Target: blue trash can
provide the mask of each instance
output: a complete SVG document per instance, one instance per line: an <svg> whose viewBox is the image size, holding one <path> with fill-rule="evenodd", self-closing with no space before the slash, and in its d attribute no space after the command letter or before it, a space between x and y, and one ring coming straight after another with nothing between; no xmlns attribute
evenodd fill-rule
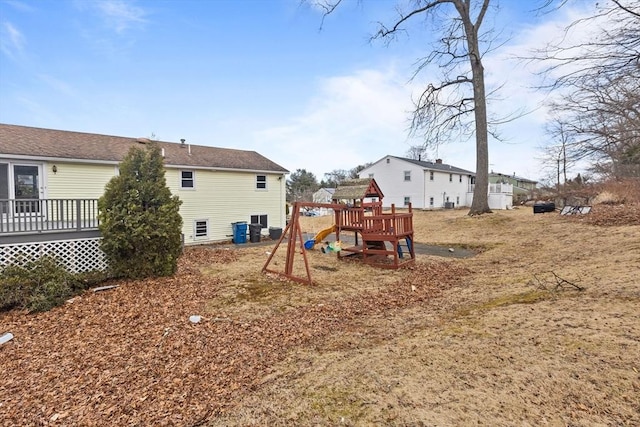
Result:
<svg viewBox="0 0 640 427"><path fill-rule="evenodd" d="M242 244L246 243L247 225L246 221L236 222L232 223L233 235L232 242L236 244Z"/></svg>

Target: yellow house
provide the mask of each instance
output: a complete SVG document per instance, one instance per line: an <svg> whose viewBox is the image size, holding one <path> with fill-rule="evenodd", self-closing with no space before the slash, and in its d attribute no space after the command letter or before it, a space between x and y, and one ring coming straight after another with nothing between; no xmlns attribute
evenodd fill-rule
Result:
<svg viewBox="0 0 640 427"><path fill-rule="evenodd" d="M157 141L164 158L167 184L171 191L183 201L180 211L183 219L183 234L186 245L230 240L233 233L232 222L260 223L264 230L270 227L284 227L286 219L285 204L285 175L289 171L255 151L194 145L182 140L178 143ZM28 214L44 216L48 205L66 200L97 199L103 194L105 186L113 176L118 175L118 165L132 147L143 147L152 141L145 138L132 138L0 124L0 214L4 224L0 229L0 239L12 230L7 226L17 215L21 218ZM72 211L67 217L76 215Z"/></svg>

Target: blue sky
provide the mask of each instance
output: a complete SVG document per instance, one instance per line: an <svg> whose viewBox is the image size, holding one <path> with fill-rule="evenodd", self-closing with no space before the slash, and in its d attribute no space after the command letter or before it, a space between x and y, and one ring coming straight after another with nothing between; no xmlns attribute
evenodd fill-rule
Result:
<svg viewBox="0 0 640 427"><path fill-rule="evenodd" d="M258 151L291 171L306 169L322 180L324 173L375 161L388 154L402 156L420 140L407 136L411 96L436 75L437 69L427 69L414 82L410 81L415 61L428 53L432 33L413 24L408 34L389 44L369 41L378 21L391 22L399 0L348 0L322 23L320 10L293 0L0 0L0 123L133 137L148 137L177 142L184 137L189 143ZM582 12L568 7L555 14L541 17L530 11L539 1L501 0L498 13L490 16L486 26L495 25L507 43L485 58L488 88L503 85L499 98L489 106L500 117L519 110L531 113L500 128L503 141L490 141L490 167L497 172L514 173L537 180L544 177L538 149L545 139L546 110L542 107L546 94L534 91L536 65L522 63L514 58L558 35L561 28ZM475 170L474 140L454 141L426 154L458 167Z"/></svg>

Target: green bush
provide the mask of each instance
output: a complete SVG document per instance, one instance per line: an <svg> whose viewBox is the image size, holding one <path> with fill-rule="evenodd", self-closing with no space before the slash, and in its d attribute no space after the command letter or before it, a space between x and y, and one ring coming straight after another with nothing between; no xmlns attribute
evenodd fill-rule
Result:
<svg viewBox="0 0 640 427"><path fill-rule="evenodd" d="M7 311L15 308L26 309L31 312L45 311L61 304L71 297L81 292L94 284L104 280L106 275L96 272L81 274L71 274L52 257L42 257L37 260L28 262L21 266L11 265L4 268L0 275L0 311Z"/></svg>
<svg viewBox="0 0 640 427"><path fill-rule="evenodd" d="M156 144L150 144L145 151L134 146L120 165L120 175L115 177L108 183L104 194L99 200L99 210L100 228L103 238L100 246L107 258L112 276L124 278L138 278L173 275L177 268L177 262L182 249L182 218L179 212L181 202L177 196L173 196L166 184L164 167L160 150Z"/></svg>

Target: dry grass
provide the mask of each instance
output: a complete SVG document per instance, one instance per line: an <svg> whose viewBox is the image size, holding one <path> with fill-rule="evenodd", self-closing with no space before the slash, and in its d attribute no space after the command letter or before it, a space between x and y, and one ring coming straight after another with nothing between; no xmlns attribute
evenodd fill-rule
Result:
<svg viewBox="0 0 640 427"><path fill-rule="evenodd" d="M17 338L0 348L0 365L12 372L9 383L0 384L0 418L11 424L158 424L226 426L346 425L435 426L485 425L620 426L640 425L640 225L601 227L551 214L533 215L529 208L470 217L460 210L415 213L416 242L484 248L475 258L449 260L420 254L416 269L380 270L313 251L308 256L315 285L295 284L260 272L271 246L247 247L241 250L192 249L182 262L178 277L157 283L125 283L116 292L87 295L55 311L30 317L16 312L0 315L0 320ZM312 235L330 224L330 217L303 218L303 229ZM183 319L197 311L206 321L194 327ZM556 286L556 275L583 288ZM41 382L42 372L57 380L55 388ZM112 380L96 365L107 359ZM115 366L114 354L125 361L124 367ZM19 413L15 408L30 409L33 413ZM66 330L74 323L72 337ZM95 311L101 316L84 318Z"/></svg>
<svg viewBox="0 0 640 427"><path fill-rule="evenodd" d="M332 336L310 348L295 348L258 390L246 396L229 414L212 421L210 425L434 425L445 426L474 425L638 425L640 421L640 310L640 226L592 227L554 214L534 215L526 208L469 218L464 211L415 212L416 242L488 248L472 259L450 261L472 270L463 283L427 305L357 320L350 331ZM385 275L402 273L369 271L361 277L345 266L340 269L348 288L369 286ZM313 233L325 227L330 218L303 218L303 228ZM551 272L586 289L567 287L553 289L557 281ZM430 257L419 257L420 261L429 262Z"/></svg>

